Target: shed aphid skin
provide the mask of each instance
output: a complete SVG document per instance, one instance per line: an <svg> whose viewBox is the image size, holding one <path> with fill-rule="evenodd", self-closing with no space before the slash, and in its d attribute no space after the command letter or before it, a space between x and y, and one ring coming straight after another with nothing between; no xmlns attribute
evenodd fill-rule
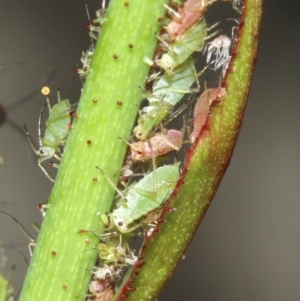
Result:
<svg viewBox="0 0 300 301"><path fill-rule="evenodd" d="M177 164L159 167L152 172L146 175L138 182L129 186L125 197L117 188L113 186L116 191L121 195L120 206L109 215L111 226L115 226L120 233L127 233L132 231L141 226L138 220L148 213L159 208L170 195L174 189L179 178L179 166L180 162L175 163ZM112 186L114 184L107 178ZM98 168L102 171L103 175L107 177L102 170ZM153 173L155 173L155 178L153 174Z"/></svg>
<svg viewBox="0 0 300 301"><path fill-rule="evenodd" d="M61 100L59 90L57 93L58 103L51 107L49 96L50 92L50 87L43 87L42 92L46 97L46 103L48 107L49 112L49 116L46 122L46 128L45 132L44 137L41 137L41 119L44 107L42 109L40 113L38 135L39 133L39 149L36 149L32 141L29 133L25 124L24 126L25 132L29 143L32 149L36 155L41 156L38 160L38 165L50 181L54 182L54 180L49 174L46 170L41 164L44 161L49 159L53 157L60 161L61 159L60 155L61 151L60 147L64 146L67 140L69 134L70 128L71 119L70 112L71 105L68 99ZM52 166L57 167L57 164L52 164Z"/></svg>
<svg viewBox="0 0 300 301"><path fill-rule="evenodd" d="M133 133L136 138L140 140L145 140L154 129L162 122L165 117L167 117L177 103L183 98L186 93L191 93L199 91L198 77L199 75L196 71L194 62L190 59L174 70L175 71L173 75L165 75L159 78L153 83L152 92L148 99L149 105L143 108L140 116L138 119L138 125L133 129ZM190 88L194 82L197 82L197 88Z"/></svg>
<svg viewBox="0 0 300 301"><path fill-rule="evenodd" d="M194 143L201 131L201 130L206 123L209 116L210 109L213 103L226 95L226 93L225 89L218 87L220 88L215 88L207 89L202 93L198 99L194 109L193 128L193 130L190 137L191 143Z"/></svg>
<svg viewBox="0 0 300 301"><path fill-rule="evenodd" d="M166 46L169 50L161 56L162 57L154 62L163 69L170 75L174 73L174 69L178 66L184 62L196 51L202 51L204 46L205 40L208 34L208 30L205 19L202 19L194 25L186 30L179 40L175 40L169 43L166 43Z"/></svg>
<svg viewBox="0 0 300 301"><path fill-rule="evenodd" d="M33 252L32 249L35 245L36 243L35 241L28 232L21 224L17 219L8 213L4 211L0 210L0 214L1 213L7 216L13 220L19 227L24 234L26 235L30 242L29 241L28 247L30 255L32 256Z"/></svg>
<svg viewBox="0 0 300 301"><path fill-rule="evenodd" d="M167 31L173 40L177 40L181 38L185 31L196 23L203 15L209 6L217 0L188 0L184 2L182 0L183 5L179 7L176 16L172 20L166 27Z"/></svg>
<svg viewBox="0 0 300 301"><path fill-rule="evenodd" d="M223 74L224 75L228 66L229 62L231 58L230 52L231 44L231 40L225 35L220 35L211 42L207 43L207 45L206 45L203 53L207 52L206 62L209 64L213 55L215 56L214 65L214 69L215 71L220 68L222 67L223 71L222 70Z"/></svg>

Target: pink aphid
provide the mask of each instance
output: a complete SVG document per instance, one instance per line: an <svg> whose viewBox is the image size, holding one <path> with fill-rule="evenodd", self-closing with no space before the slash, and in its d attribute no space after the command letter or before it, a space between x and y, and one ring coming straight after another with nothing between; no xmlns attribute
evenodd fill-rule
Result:
<svg viewBox="0 0 300 301"><path fill-rule="evenodd" d="M193 130L190 137L191 143L194 143L196 139L199 135L201 131L201 130L206 123L209 115L210 109L212 104L218 100L226 94L225 89L218 87L220 88L215 88L207 89L201 94L196 104L194 111L193 126Z"/></svg>
<svg viewBox="0 0 300 301"><path fill-rule="evenodd" d="M184 32L201 18L204 13L209 5L210 5L217 0L187 0L178 10L176 20L174 20L165 28L170 35L172 39L179 39Z"/></svg>
<svg viewBox="0 0 300 301"><path fill-rule="evenodd" d="M183 131L172 130L168 130L161 133L157 133L145 141L141 141L135 142L130 145L131 149L131 154L133 162L144 161L167 154L173 151L177 151L181 148L183 137Z"/></svg>
<svg viewBox="0 0 300 301"><path fill-rule="evenodd" d="M108 279L98 279L91 281L91 283L89 285L89 289L92 295L98 298L102 297L105 292L110 288L112 284L112 279L110 278L106 278ZM105 300L107 299L102 299Z"/></svg>

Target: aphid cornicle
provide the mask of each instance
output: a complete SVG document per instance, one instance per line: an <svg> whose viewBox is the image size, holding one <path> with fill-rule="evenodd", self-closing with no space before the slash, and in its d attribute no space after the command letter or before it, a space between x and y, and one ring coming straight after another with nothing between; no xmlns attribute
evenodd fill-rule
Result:
<svg viewBox="0 0 300 301"><path fill-rule="evenodd" d="M32 141L29 133L25 125L24 126L25 132L29 143L32 149L36 155L41 156L38 160L38 165L42 170L48 179L54 182L54 180L49 174L46 170L41 164L44 161L49 159L53 157L60 161L61 157L60 156L61 152L60 147L64 146L67 140L69 134L71 118L70 113L70 104L69 99L61 100L60 96L60 92L57 93L58 103L51 107L49 96L51 90L47 87L45 87L41 90L44 90L44 95L46 95L46 103L48 107L49 112L49 116L46 122L46 128L45 132L44 137L41 137L41 123L42 113L45 105L44 105L40 114L39 121L39 127L38 131L39 135L39 149L36 149ZM53 164L54 168L58 166L57 164Z"/></svg>
<svg viewBox="0 0 300 301"><path fill-rule="evenodd" d="M138 182L129 186L126 196L119 192L121 194L120 207L116 209L109 215L111 224L115 226L121 233L126 233L132 231L140 226L138 220L148 213L156 209L163 204L163 203L170 195L174 189L179 178L179 167L180 161L173 165L166 165L158 168L152 172L146 175ZM135 222L138 224L130 225ZM104 175L103 171L100 169Z"/></svg>
<svg viewBox="0 0 300 301"><path fill-rule="evenodd" d="M193 126L193 130L190 137L191 143L194 143L196 139L199 135L203 126L204 126L207 120L212 103L227 94L226 93L225 89L218 87L220 88L215 88L207 89L202 93L198 99L194 109Z"/></svg>

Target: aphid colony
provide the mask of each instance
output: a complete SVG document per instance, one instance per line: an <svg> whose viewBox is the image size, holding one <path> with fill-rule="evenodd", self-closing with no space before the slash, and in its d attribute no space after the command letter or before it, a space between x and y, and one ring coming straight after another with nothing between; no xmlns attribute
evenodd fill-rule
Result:
<svg viewBox="0 0 300 301"><path fill-rule="evenodd" d="M171 163L164 158L170 153L179 151L184 143L185 129L185 122L182 130L178 130L166 127L169 122L187 109L187 103L183 103L179 108L175 108L187 93L191 95L190 100L201 91L198 77L209 67L216 71L221 70L221 76L225 74L230 58L231 40L224 35L217 36L218 32L216 28L218 24L208 25L203 15L207 8L215 1L188 1L184 2L178 1L167 8L169 18L158 39L158 45L153 59L145 57L144 62L151 65L151 71L147 80L144 95L146 103L140 111L137 123L133 130L133 135L129 141L125 141L129 146L119 177L119 185L115 186L102 169L98 167L100 173L115 190L117 200L111 213L106 214L100 213L102 220L107 226L107 233L100 236L101 241L98 248L100 262L93 272L94 276L90 286L91 300L109 300L117 290L117 285L126 268L138 264L138 257L129 245L130 239L138 234L148 237L152 236L159 223L164 204L175 188L180 175L180 162ZM211 106L218 101L226 94L224 89L218 87L204 90L199 96L194 106L193 116L188 116L187 127L189 131L188 142L193 144L200 135L208 120ZM192 56L196 51L207 55L206 60L207 66L200 72L196 71L195 62ZM152 166L151 170L141 173L136 171L143 171L148 166ZM103 7L100 20L106 20ZM97 30L93 29L93 32L100 33L101 21ZM136 175L142 176L138 181L134 181ZM85 65L82 59L84 69Z"/></svg>
<svg viewBox="0 0 300 301"><path fill-rule="evenodd" d="M117 285L126 268L137 264L138 257L129 245L130 239L139 234L145 237L152 236L161 221L163 206L174 190L180 175L180 162L170 162L166 155L179 151L184 143L185 132L188 128L188 143L193 143L198 140L209 119L211 106L221 99L226 93L223 88L218 87L202 90L199 83L199 77L208 67L216 71L220 69L220 77L224 76L230 60L231 41L226 35L218 35L217 24L207 25L204 14L208 7L217 0L175 0L167 8L167 19L158 38L158 45L153 58L144 57L144 62L151 65L151 71L145 83L146 87L144 93L145 102L139 113L132 137L124 142L129 145L123 166L119 173L119 182L116 187L101 168L97 167L100 174L116 191L116 201L111 212L107 214L99 213L107 229L106 233L99 236L101 242L98 244L99 263L92 272L94 276L89 286L92 300L108 300L117 290ZM66 145L71 123L70 104L68 100L61 100L58 92L58 103L51 107L48 94L46 102L49 110L49 117L46 123L46 131L42 139L40 129L42 109L39 120L39 136L40 148L36 150L25 127L29 142L35 153L40 156L38 164L49 179L53 180L41 164L45 160L55 157L59 161L62 154L62 148ZM193 114L188 115L181 131L168 127L169 122L187 109L188 104L182 100L186 94L190 95L188 103L196 99ZM96 12L97 19L88 22L89 35L95 40L99 37L103 23L107 20L105 5ZM94 50L94 43L82 55L82 68L77 70L81 78L87 77ZM195 61L192 56L196 52L206 55L206 65L201 72L196 71ZM79 230L79 233L91 232L91 229ZM46 204L40 206L45 215Z"/></svg>

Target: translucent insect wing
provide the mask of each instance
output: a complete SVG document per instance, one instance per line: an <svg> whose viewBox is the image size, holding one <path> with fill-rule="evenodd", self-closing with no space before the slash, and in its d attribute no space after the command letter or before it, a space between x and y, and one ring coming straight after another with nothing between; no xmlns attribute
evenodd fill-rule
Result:
<svg viewBox="0 0 300 301"><path fill-rule="evenodd" d="M62 100L53 106L50 114L49 117L46 122L46 126L47 128L45 134L45 138L47 138L47 133L49 136L50 132L56 140L63 140L67 137L69 129L69 125L71 120L70 113L70 105L69 100Z"/></svg>

